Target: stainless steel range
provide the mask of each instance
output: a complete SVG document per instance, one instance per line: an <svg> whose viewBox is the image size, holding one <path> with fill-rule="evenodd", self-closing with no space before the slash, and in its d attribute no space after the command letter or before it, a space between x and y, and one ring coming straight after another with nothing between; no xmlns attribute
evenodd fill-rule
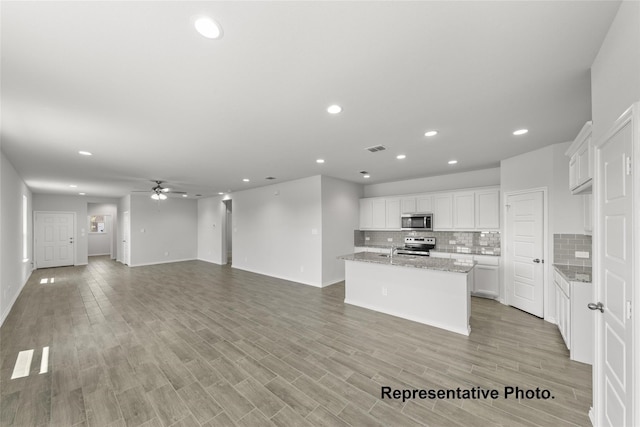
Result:
<svg viewBox="0 0 640 427"><path fill-rule="evenodd" d="M409 236L404 238L404 246L397 249L396 254L414 255L423 256L429 256L429 251L435 248L436 244L436 240L435 237L411 237Z"/></svg>

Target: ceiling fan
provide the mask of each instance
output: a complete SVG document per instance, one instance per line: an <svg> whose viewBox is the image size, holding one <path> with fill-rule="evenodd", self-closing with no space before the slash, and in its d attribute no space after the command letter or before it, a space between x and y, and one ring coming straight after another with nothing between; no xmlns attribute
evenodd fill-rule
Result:
<svg viewBox="0 0 640 427"><path fill-rule="evenodd" d="M167 199L167 193L176 194L187 194L186 192L180 191L175 191L168 187L163 187L162 184L167 182L160 180L150 180L156 184L150 190L135 190L132 192L147 192L151 191L152 193L150 197L154 200L163 200Z"/></svg>

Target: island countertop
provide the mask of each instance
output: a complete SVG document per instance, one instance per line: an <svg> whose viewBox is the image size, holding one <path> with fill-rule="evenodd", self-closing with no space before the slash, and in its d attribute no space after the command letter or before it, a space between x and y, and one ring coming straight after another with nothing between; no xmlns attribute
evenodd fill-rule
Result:
<svg viewBox="0 0 640 427"><path fill-rule="evenodd" d="M365 252L344 255L337 258L348 261L365 262L393 266L410 267L450 272L459 273L467 273L471 271L476 263L475 261L467 260L448 259L406 255L394 255L392 258L385 254Z"/></svg>

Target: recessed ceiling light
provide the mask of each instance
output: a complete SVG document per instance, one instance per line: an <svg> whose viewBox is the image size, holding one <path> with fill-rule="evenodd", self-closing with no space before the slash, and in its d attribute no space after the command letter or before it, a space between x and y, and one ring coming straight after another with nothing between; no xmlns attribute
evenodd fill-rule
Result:
<svg viewBox="0 0 640 427"><path fill-rule="evenodd" d="M208 17L201 17L196 20L194 24L197 31L204 37L210 39L217 39L221 38L223 34L221 26L212 19Z"/></svg>
<svg viewBox="0 0 640 427"><path fill-rule="evenodd" d="M425 134L423 134L427 137L431 137L434 136L438 134L438 131L436 130L432 130L425 132Z"/></svg>
<svg viewBox="0 0 640 427"><path fill-rule="evenodd" d="M86 195L86 193L82 192L78 194L82 196Z"/></svg>
<svg viewBox="0 0 640 427"><path fill-rule="evenodd" d="M453 164L457 164L458 161L456 160L452 160L448 161L448 164L453 165Z"/></svg>
<svg viewBox="0 0 640 427"><path fill-rule="evenodd" d="M520 136L518 135L523 135L527 133L528 133L528 129L520 129L513 132L513 135Z"/></svg>
<svg viewBox="0 0 640 427"><path fill-rule="evenodd" d="M250 179L246 178L245 179L244 177L243 182L250 182Z"/></svg>
<svg viewBox="0 0 640 427"><path fill-rule="evenodd" d="M362 176L364 177L363 178L367 179L370 178L370 175L366 174Z"/></svg>
<svg viewBox="0 0 640 427"><path fill-rule="evenodd" d="M325 160L323 159L318 159L317 158L316 163L321 164L325 163Z"/></svg>
<svg viewBox="0 0 640 427"><path fill-rule="evenodd" d="M327 110L330 114L337 114L341 112L342 111L342 107L334 104L328 107Z"/></svg>
<svg viewBox="0 0 640 427"><path fill-rule="evenodd" d="M183 194L183 195L181 196L185 198L189 196L187 194Z"/></svg>
<svg viewBox="0 0 640 427"><path fill-rule="evenodd" d="M224 195L224 193L222 192L218 192L218 195Z"/></svg>
<svg viewBox="0 0 640 427"><path fill-rule="evenodd" d="M91 152L85 151L78 151L79 154L85 156L91 156L92 154Z"/></svg>
<svg viewBox="0 0 640 427"><path fill-rule="evenodd" d="M398 155L395 157L400 160L405 159L406 157L406 155L402 154Z"/></svg>
<svg viewBox="0 0 640 427"><path fill-rule="evenodd" d="M77 188L77 185L73 184L69 185L70 188Z"/></svg>

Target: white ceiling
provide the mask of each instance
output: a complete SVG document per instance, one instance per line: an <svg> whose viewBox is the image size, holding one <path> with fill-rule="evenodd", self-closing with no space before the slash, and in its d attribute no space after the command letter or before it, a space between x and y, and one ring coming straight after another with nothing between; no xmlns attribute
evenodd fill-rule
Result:
<svg viewBox="0 0 640 427"><path fill-rule="evenodd" d="M551 144L572 140L585 122L591 118L590 67L619 6L619 1L387 2L5 2L1 2L1 66L2 150L35 193L77 194L117 197L152 186L149 179L164 179L177 189L207 195L321 174L356 182L376 183L495 167L500 160ZM224 27L224 38L207 40L194 31L193 18L202 15L212 16ZM325 109L334 102L344 107L341 115L329 115ZM383 143L388 150L373 154L363 148ZM526 126L530 131L526 136L514 137L512 131ZM423 136L430 128L441 131L434 139ZM92 151L93 157L78 156L78 150ZM361 170L371 172L370 180L362 180ZM396 154L407 154L406 160L396 160ZM451 158L459 161L454 167L446 164ZM325 158L326 164L318 165L315 158Z"/></svg>

